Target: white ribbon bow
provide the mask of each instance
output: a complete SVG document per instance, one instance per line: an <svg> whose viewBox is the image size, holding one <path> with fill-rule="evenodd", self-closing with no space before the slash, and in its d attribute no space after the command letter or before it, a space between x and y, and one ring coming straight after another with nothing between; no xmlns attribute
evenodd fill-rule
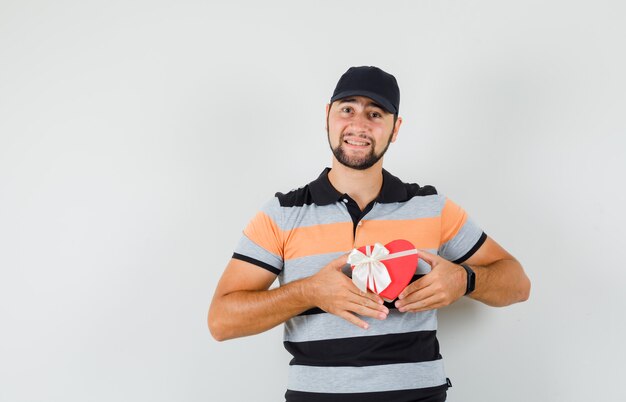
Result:
<svg viewBox="0 0 626 402"><path fill-rule="evenodd" d="M380 261L387 258L390 252L386 247L379 243L375 243L373 250L368 244L365 254L354 248L349 255L347 262L355 267L352 272L352 281L361 291L365 292L368 287L377 293L381 292L390 285L391 279L386 266Z"/></svg>

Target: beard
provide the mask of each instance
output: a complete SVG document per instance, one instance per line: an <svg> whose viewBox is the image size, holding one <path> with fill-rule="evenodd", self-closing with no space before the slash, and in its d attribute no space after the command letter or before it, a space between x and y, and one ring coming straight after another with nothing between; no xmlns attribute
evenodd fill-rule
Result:
<svg viewBox="0 0 626 402"><path fill-rule="evenodd" d="M344 166L357 170L365 170L371 167L381 159L389 148L393 134L393 128L384 149L378 154L375 153L376 143L374 139L367 137L367 139L370 143L371 148L369 152L364 156L359 157L347 155L343 147L344 143L344 134L340 136L338 147L333 148L330 141L329 131L327 127L327 132L329 145L336 159ZM395 129L395 122L394 127Z"/></svg>

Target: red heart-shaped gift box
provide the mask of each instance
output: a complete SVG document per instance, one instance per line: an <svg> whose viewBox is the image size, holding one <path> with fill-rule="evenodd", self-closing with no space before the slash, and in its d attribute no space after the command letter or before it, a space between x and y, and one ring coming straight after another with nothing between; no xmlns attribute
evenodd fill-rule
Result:
<svg viewBox="0 0 626 402"><path fill-rule="evenodd" d="M378 294L386 301L390 302L396 299L398 295L402 292L410 282L416 271L419 260L417 254L413 254L404 256L382 260L381 263L385 265L389 273L391 280L391 284ZM416 248L410 241L400 239L392 241L385 245L391 254L409 250L413 250ZM367 245L357 249L361 252L365 254ZM367 288L376 294L376 290ZM350 267L354 270L354 265Z"/></svg>

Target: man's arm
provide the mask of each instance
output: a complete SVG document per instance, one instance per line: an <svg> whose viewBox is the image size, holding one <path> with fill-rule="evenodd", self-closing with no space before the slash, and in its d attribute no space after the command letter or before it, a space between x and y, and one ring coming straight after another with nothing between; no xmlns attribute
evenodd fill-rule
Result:
<svg viewBox="0 0 626 402"><path fill-rule="evenodd" d="M487 238L485 242L474 255L464 262L473 269L476 275L476 287L469 297L491 306L505 306L528 299L530 291L530 282L519 262L491 238ZM399 295L399 299L395 304L399 311L408 311L413 312L429 310L446 306L461 298L465 293L467 281L467 274L462 267L438 256L424 252L420 252L420 257L430 264L432 268L431 272L411 284Z"/></svg>
<svg viewBox="0 0 626 402"><path fill-rule="evenodd" d="M516 259L493 240L488 238L480 249L464 263L473 269L476 275L476 289L468 296L493 307L503 307L514 303L526 301L529 297L531 284L521 265ZM463 290L466 285L466 272L463 276Z"/></svg>
<svg viewBox="0 0 626 402"><path fill-rule="evenodd" d="M388 310L379 296L369 292L363 294L341 270L346 263L347 255L343 255L330 263L313 276L290 283L275 289L268 290L276 275L247 262L232 258L218 284L208 313L208 324L213 337L218 341L255 334L265 331L311 308L318 307L327 312L337 315L366 330L369 325L354 314L381 319L387 318Z"/></svg>

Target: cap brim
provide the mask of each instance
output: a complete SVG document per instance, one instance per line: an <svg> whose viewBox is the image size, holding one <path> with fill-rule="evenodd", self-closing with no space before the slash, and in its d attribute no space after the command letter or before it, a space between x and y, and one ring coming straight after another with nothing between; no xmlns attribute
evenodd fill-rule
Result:
<svg viewBox="0 0 626 402"><path fill-rule="evenodd" d="M357 90L349 90L338 93L331 98L331 103L337 100L345 98L351 96L364 96L369 98L373 100L386 110L388 112L394 114L398 113L397 109L388 101L384 98L377 94L369 91Z"/></svg>

